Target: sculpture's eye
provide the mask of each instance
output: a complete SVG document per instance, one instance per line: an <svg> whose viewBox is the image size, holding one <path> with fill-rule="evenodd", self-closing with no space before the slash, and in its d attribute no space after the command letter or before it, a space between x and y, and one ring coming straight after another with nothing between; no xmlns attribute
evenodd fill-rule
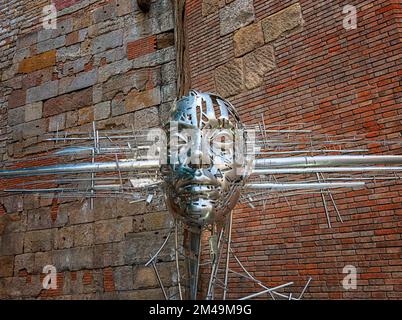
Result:
<svg viewBox="0 0 402 320"><path fill-rule="evenodd" d="M225 129L221 129L215 131L211 136L210 143L212 154L214 158L214 163L221 163L223 164L228 162L232 162L233 158L234 150L234 138L233 133L229 130Z"/></svg>

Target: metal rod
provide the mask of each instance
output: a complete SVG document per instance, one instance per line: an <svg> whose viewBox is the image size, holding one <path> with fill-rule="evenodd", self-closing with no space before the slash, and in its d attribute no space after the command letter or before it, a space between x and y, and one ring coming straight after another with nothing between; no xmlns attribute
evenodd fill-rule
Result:
<svg viewBox="0 0 402 320"><path fill-rule="evenodd" d="M181 285L181 278L179 262L179 258L178 241L178 223L179 222L175 221L175 258L176 266L177 278L178 288L180 300L183 300Z"/></svg>
<svg viewBox="0 0 402 320"><path fill-rule="evenodd" d="M207 299L213 299L213 293L214 295L213 289L213 285L215 282L221 257L222 253L222 249L221 244L223 237L224 233L224 229L222 228L219 236L217 248L218 248L218 255L217 259L213 263L211 269L211 273L209 282L208 287L207 295Z"/></svg>
<svg viewBox="0 0 402 320"><path fill-rule="evenodd" d="M342 224L343 222L343 220L341 216L335 201L332 194L330 190L327 190L327 192L330 198L336 212L339 219ZM326 179L322 173L319 173L319 176L320 174L324 182L326 182Z"/></svg>
<svg viewBox="0 0 402 320"><path fill-rule="evenodd" d="M314 156L298 157L276 158L255 159L255 167L264 167L268 168L273 167L308 167L331 166L353 165L376 164L380 165L383 164L402 164L402 156L388 155L377 156L373 155L356 155L344 156L341 155L337 156Z"/></svg>
<svg viewBox="0 0 402 320"><path fill-rule="evenodd" d="M116 162L97 162L93 163L82 163L72 164L56 165L39 167L27 168L11 170L0 170L0 177L13 177L31 175L44 175L72 173L89 172L92 170L95 172L112 172L117 170L117 166ZM119 167L121 171L130 171L140 169L157 169L160 167L159 160L145 160L143 161L119 161Z"/></svg>
<svg viewBox="0 0 402 320"><path fill-rule="evenodd" d="M157 278L157 280L161 288L163 294L165 298L165 300L168 300L168 297L163 284L158 271L154 260L152 260L152 266L154 271Z"/></svg>
<svg viewBox="0 0 402 320"><path fill-rule="evenodd" d="M325 211L326 215L327 221L329 228L332 228L330 220L329 210L328 209L326 201L325 196L322 191L322 188L321 191L321 196ZM317 178L319 183L321 183L321 182L320 178L319 173L316 173Z"/></svg>
<svg viewBox="0 0 402 320"><path fill-rule="evenodd" d="M316 150L306 149L304 150L299 150L279 151L265 151L267 152L261 151L255 152L256 155L266 155L287 154L293 154L312 153L327 153L331 152L344 153L368 152L368 149L353 149L347 150L343 149L339 150L333 149L335 150L328 149Z"/></svg>
<svg viewBox="0 0 402 320"><path fill-rule="evenodd" d="M293 282L288 282L290 283L287 283L271 288L265 290L242 298L238 300L247 300L261 295L267 293L272 292L274 291L290 285L293 285Z"/></svg>
<svg viewBox="0 0 402 320"><path fill-rule="evenodd" d="M394 167L373 167L368 166L366 167L328 167L306 168L294 168L272 169L256 169L251 172L255 175L268 174L293 174L314 173L318 172L327 173L331 173L354 172L366 172L389 171L402 171L402 167L398 166Z"/></svg>
<svg viewBox="0 0 402 320"><path fill-rule="evenodd" d="M253 277L244 266L238 258L234 252L232 248L231 247L231 252L237 262L241 268L247 275L249 277L258 284L263 287L267 289L269 288L265 286L264 286L261 281L258 280ZM271 292L269 292L269 293L274 301L275 299Z"/></svg>
<svg viewBox="0 0 402 320"><path fill-rule="evenodd" d="M232 211L231 211L228 218L228 223L227 227L228 233L227 237L228 237L227 241L226 258L225 270L224 283L223 300L226 300L226 297L228 289L228 273L230 258L231 239L232 227Z"/></svg>
<svg viewBox="0 0 402 320"><path fill-rule="evenodd" d="M163 248L164 248L170 237L172 232L173 232L173 228L171 228L165 240L161 246L157 251L150 259L145 265L146 266L147 266L151 263L152 263L153 260L156 259L156 258L159 254Z"/></svg>
<svg viewBox="0 0 402 320"><path fill-rule="evenodd" d="M295 300L300 300L304 294L307 288L312 280L312 277L309 277L309 278L301 293L297 299Z"/></svg>
<svg viewBox="0 0 402 320"><path fill-rule="evenodd" d="M258 189L289 190L312 189L319 189L342 188L346 188L361 187L366 184L363 182L344 182L340 183L282 183L278 184L274 183L251 183L244 185L248 189Z"/></svg>

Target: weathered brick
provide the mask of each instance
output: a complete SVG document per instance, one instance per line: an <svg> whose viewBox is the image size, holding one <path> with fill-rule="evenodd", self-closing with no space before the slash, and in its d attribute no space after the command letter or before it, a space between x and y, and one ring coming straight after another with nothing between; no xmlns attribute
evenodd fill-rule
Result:
<svg viewBox="0 0 402 320"><path fill-rule="evenodd" d="M146 263L154 252L153 248L157 248L163 243L164 239L163 237L167 234L167 230L166 232L160 231L162 232L153 232L131 233L127 234L125 238L121 243L124 257L124 264L139 264ZM174 256L174 241L172 237L168 241L168 243L163 251L159 256L159 261L172 261L172 257Z"/></svg>
<svg viewBox="0 0 402 320"><path fill-rule="evenodd" d="M9 97L8 98L8 108L14 108L19 107L24 105L26 100L26 91L24 90L13 90Z"/></svg>
<svg viewBox="0 0 402 320"><path fill-rule="evenodd" d="M172 222L171 215L167 212L152 212L142 215L137 215L133 217L133 231L135 232L152 231L156 230L169 228Z"/></svg>
<svg viewBox="0 0 402 320"><path fill-rule="evenodd" d="M43 115L46 117L78 109L91 105L93 96L92 93L92 88L89 88L74 92L68 94L60 95L54 98L47 100L43 105Z"/></svg>
<svg viewBox="0 0 402 320"><path fill-rule="evenodd" d="M66 249L70 248L74 246L74 233L75 227L61 227L63 228L59 228L55 231L54 242L54 249Z"/></svg>
<svg viewBox="0 0 402 320"><path fill-rule="evenodd" d="M128 43L127 48L127 56L129 60L135 59L148 54L152 53L156 51L156 40L157 40L156 36L153 35L148 37L131 42Z"/></svg>
<svg viewBox="0 0 402 320"><path fill-rule="evenodd" d="M124 254L121 243L117 242L118 243L113 243L99 244L94 246L94 268L101 268L107 266L118 266L124 264Z"/></svg>
<svg viewBox="0 0 402 320"><path fill-rule="evenodd" d="M81 0L54 0L53 2L55 5L57 10L61 10L72 6L76 4L77 3L81 2Z"/></svg>
<svg viewBox="0 0 402 320"><path fill-rule="evenodd" d="M162 84L167 84L176 83L176 62L169 62L171 63L164 64L162 65L161 70L161 75L162 79L161 80Z"/></svg>
<svg viewBox="0 0 402 320"><path fill-rule="evenodd" d="M165 85L161 87L161 102L163 103L170 102L174 101L177 97L176 87L176 83L172 83L172 84Z"/></svg>
<svg viewBox="0 0 402 320"><path fill-rule="evenodd" d="M133 7L132 2L131 0L116 0L116 12L118 17L128 14L133 11Z"/></svg>
<svg viewBox="0 0 402 320"><path fill-rule="evenodd" d="M88 224L84 224L76 225L74 228L74 246L92 246L94 242L94 225L95 224L92 223Z"/></svg>
<svg viewBox="0 0 402 320"><path fill-rule="evenodd" d="M271 42L280 37L281 36L286 35L296 29L296 30L303 25L303 20L302 15L301 8L300 4L296 3L262 20L262 26L265 38L265 42Z"/></svg>
<svg viewBox="0 0 402 320"><path fill-rule="evenodd" d="M116 18L116 8L114 4L108 4L96 9L93 13L93 17L94 23L99 23L105 21L112 20Z"/></svg>
<svg viewBox="0 0 402 320"><path fill-rule="evenodd" d="M260 22L257 22L242 28L235 32L234 37L234 46L235 56L238 57L250 52L264 44L264 38Z"/></svg>
<svg viewBox="0 0 402 320"><path fill-rule="evenodd" d="M51 66L54 66L56 62L56 50L49 50L51 51L44 52L40 54L38 54L32 57L26 58L19 64L18 72L21 73L30 73L39 70L44 69Z"/></svg>
<svg viewBox="0 0 402 320"><path fill-rule="evenodd" d="M81 56L81 48L80 44L76 44L68 46L62 47L57 50L56 59L58 63L63 62L79 59ZM84 61L84 59L80 60L78 60L77 63ZM78 70L79 66L75 68Z"/></svg>
<svg viewBox="0 0 402 320"><path fill-rule="evenodd" d="M2 235L0 245L0 256L14 255L23 253L24 245L24 233L8 233L10 234L6 234Z"/></svg>
<svg viewBox="0 0 402 320"><path fill-rule="evenodd" d="M60 131L65 129L65 113L63 113L50 117L49 119L48 132L51 132Z"/></svg>
<svg viewBox="0 0 402 320"><path fill-rule="evenodd" d="M133 270L132 266L124 266L122 267L118 267L113 270L114 279L115 283L116 290L131 290L134 288L133 283Z"/></svg>
<svg viewBox="0 0 402 320"><path fill-rule="evenodd" d="M275 57L273 47L270 45L266 45L263 47L259 48L252 52L244 56L244 73L245 85L247 89L252 89L259 86L263 83L264 75L269 71L275 69Z"/></svg>
<svg viewBox="0 0 402 320"><path fill-rule="evenodd" d="M23 242L24 248L24 253L31 252L45 251L49 251L52 249L53 245L53 230L51 229L47 229L43 230L29 231L25 233L24 244Z"/></svg>
<svg viewBox="0 0 402 320"><path fill-rule="evenodd" d="M68 34L67 33L66 40L66 46L70 46L79 42L79 33L78 31L74 31Z"/></svg>
<svg viewBox="0 0 402 320"><path fill-rule="evenodd" d="M42 109L43 103L41 102L37 102L35 103L26 105L25 108L25 122L28 122L34 120L40 119L42 116Z"/></svg>
<svg viewBox="0 0 402 320"><path fill-rule="evenodd" d="M131 112L139 110L160 104L161 100L160 88L159 87L140 92L135 92L129 93L125 100L125 112ZM113 109L112 112L113 114Z"/></svg>
<svg viewBox="0 0 402 320"><path fill-rule="evenodd" d="M34 270L34 254L32 253L27 253L25 254L20 254L15 256L14 263L14 274L18 274L21 271L25 270L29 273L32 273Z"/></svg>
<svg viewBox="0 0 402 320"><path fill-rule="evenodd" d="M29 122L20 124L13 127L12 128L13 135L13 139L18 140L25 139L37 136L43 135L47 130L48 124L47 119L40 119Z"/></svg>
<svg viewBox="0 0 402 320"><path fill-rule="evenodd" d="M214 79L217 92L224 97L232 96L242 91L244 87L243 78L243 59L234 59L215 69Z"/></svg>
<svg viewBox="0 0 402 320"><path fill-rule="evenodd" d="M66 113L66 125L65 123L66 128L69 128L74 127L78 125L78 111L71 111Z"/></svg>
<svg viewBox="0 0 402 320"><path fill-rule="evenodd" d="M94 105L94 120L99 120L108 118L110 114L110 102L108 101Z"/></svg>
<svg viewBox="0 0 402 320"><path fill-rule="evenodd" d="M114 219L99 221L95 222L95 242L96 244L112 242L120 241L124 238L125 234L132 231L132 217L123 217L125 218Z"/></svg>
<svg viewBox="0 0 402 320"><path fill-rule="evenodd" d="M97 82L97 69L96 71L95 69L87 72L82 72L73 77L69 77L63 78L60 81L59 90L59 94L63 94L82 89L87 88L93 85Z"/></svg>
<svg viewBox="0 0 402 320"><path fill-rule="evenodd" d="M212 14L218 11L219 11L219 9L225 6L225 0L203 0L202 3L202 15L205 16Z"/></svg>
<svg viewBox="0 0 402 320"><path fill-rule="evenodd" d="M13 276L14 262L14 256L0 256L0 278L5 277L11 277Z"/></svg>
<svg viewBox="0 0 402 320"><path fill-rule="evenodd" d="M94 221L94 213L91 209L90 211L89 201L88 201L81 202L77 202L71 203L61 204L59 210L59 214L65 212L68 214L70 224L76 224L92 222Z"/></svg>
<svg viewBox="0 0 402 320"><path fill-rule="evenodd" d="M117 30L99 36L93 39L92 42L91 47L91 51L93 54L105 51L122 45L123 43L123 34L122 30Z"/></svg>
<svg viewBox="0 0 402 320"><path fill-rule="evenodd" d="M113 269L109 267L103 270L103 283L104 291L106 292L110 292L115 291L115 287L113 273Z"/></svg>
<svg viewBox="0 0 402 320"><path fill-rule="evenodd" d="M53 39L49 39L38 43L37 46L37 51L38 53L42 53L48 51L59 48L65 45L66 40L66 36L64 35L58 37Z"/></svg>
<svg viewBox="0 0 402 320"><path fill-rule="evenodd" d="M28 74L23 75L22 81L22 85L23 89L27 89L33 87L38 86L47 82L52 81L53 73L53 68L52 66L47 68L32 72Z"/></svg>
<svg viewBox="0 0 402 320"><path fill-rule="evenodd" d="M10 126L14 126L18 124L23 123L25 120L25 108L23 107L24 106L16 108L8 109L8 123Z"/></svg>
<svg viewBox="0 0 402 320"><path fill-rule="evenodd" d="M59 82L60 81L56 80L55 81L47 82L41 85L36 87L30 88L27 91L26 103L31 103L39 101L48 99L54 97L58 95Z"/></svg>
<svg viewBox="0 0 402 320"><path fill-rule="evenodd" d="M156 69L148 69L134 70L115 75L109 78L108 81L103 84L102 87L103 100L111 100L120 92L126 95L132 91L133 95L136 92L144 91L147 89L151 89L156 86L160 84L160 74L159 70L155 68Z"/></svg>
<svg viewBox="0 0 402 320"><path fill-rule="evenodd" d="M17 39L16 44L17 48L22 48L29 47L33 45L37 42L37 32L32 32L19 36Z"/></svg>
<svg viewBox="0 0 402 320"><path fill-rule="evenodd" d="M150 107L134 112L133 117L133 124L135 128L142 129L156 127L158 127L160 123L159 118L159 114L158 107Z"/></svg>
<svg viewBox="0 0 402 320"><path fill-rule="evenodd" d="M157 50L159 50L170 47L174 46L175 44L174 32L164 32L166 33L158 34L157 37L156 42L156 46Z"/></svg>
<svg viewBox="0 0 402 320"><path fill-rule="evenodd" d="M255 18L253 2L252 0L235 0L220 10L219 14L220 20L220 34L225 35L234 31L252 22Z"/></svg>
<svg viewBox="0 0 402 320"><path fill-rule="evenodd" d="M27 225L27 230L47 229L52 227L52 222L50 218L50 211L48 207L45 207L41 208L36 208L32 210L28 210L27 214L28 218Z"/></svg>
<svg viewBox="0 0 402 320"><path fill-rule="evenodd" d="M92 123L94 120L94 109L91 105L91 107L87 107L79 109L78 112L78 124L81 125L85 124L86 123Z"/></svg>

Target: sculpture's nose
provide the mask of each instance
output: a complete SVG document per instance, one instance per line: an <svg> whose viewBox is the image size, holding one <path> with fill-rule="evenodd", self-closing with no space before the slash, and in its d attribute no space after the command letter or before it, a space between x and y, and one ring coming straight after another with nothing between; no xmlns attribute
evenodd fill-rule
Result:
<svg viewBox="0 0 402 320"><path fill-rule="evenodd" d="M203 164L203 154L202 150L197 148L198 149L192 150L189 166L189 167L195 169L201 168Z"/></svg>
<svg viewBox="0 0 402 320"><path fill-rule="evenodd" d="M198 131L194 132L193 141L194 141L191 147L191 153L189 166L194 169L201 168L205 163L202 141L202 134L200 130L196 130Z"/></svg>

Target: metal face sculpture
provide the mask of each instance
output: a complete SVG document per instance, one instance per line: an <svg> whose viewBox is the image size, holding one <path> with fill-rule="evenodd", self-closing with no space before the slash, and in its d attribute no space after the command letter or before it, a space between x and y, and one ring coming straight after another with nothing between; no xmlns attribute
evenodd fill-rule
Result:
<svg viewBox="0 0 402 320"><path fill-rule="evenodd" d="M229 289L229 272L248 279L263 290L242 298L247 299L267 295L273 299L278 298L297 300L302 297L311 279L298 297L280 291L283 287L291 286L292 282L273 287L258 280L244 267L231 246L233 208L239 202L252 206L283 197L317 195L321 197L328 226L331 227L330 203L336 212L338 221L343 222L332 193L365 186L369 184L400 180L398 173L402 172L402 155L367 155L369 148L365 145L374 144L394 150L402 150L402 141L376 141L354 136L331 136L314 133L298 124L276 124L266 125L263 118L259 125L243 125L234 107L227 101L216 95L191 91L189 95L176 102L168 123L160 130L151 134L133 129L98 131L94 122L92 132L59 132L44 138L44 143L54 143L54 150L34 159L38 167L25 167L22 159L3 164L0 177L6 188L0 189L0 197L12 194L33 193L54 198L89 198L92 204L95 198L107 198L114 197L133 202L145 201L148 205L158 196L163 196L175 222L161 246L145 265L152 265L165 298L184 298L183 277L179 271L183 256L188 260L187 297L193 299L200 297L199 286L199 269L201 264L210 266L209 281L204 297L211 300L219 296L214 287L222 288L220 298L226 299ZM174 232L175 238L175 256L177 279L177 294L168 296L160 277L156 265L157 258ZM209 260L201 262L201 239L208 239ZM179 240L183 226L187 233L186 241L180 247ZM229 259L233 257L240 268L236 271L229 267ZM159 152L149 152L155 149L155 135L162 143Z"/></svg>
<svg viewBox="0 0 402 320"><path fill-rule="evenodd" d="M170 121L165 128L170 142L168 146L168 164L162 167L165 182L166 202L172 214L186 223L201 226L210 225L214 223L224 224L226 216L236 205L247 174L247 158L243 156L242 151L246 150L246 135L237 113L233 106L228 102L216 95L201 93L192 90L189 95L179 100L171 114Z"/></svg>

